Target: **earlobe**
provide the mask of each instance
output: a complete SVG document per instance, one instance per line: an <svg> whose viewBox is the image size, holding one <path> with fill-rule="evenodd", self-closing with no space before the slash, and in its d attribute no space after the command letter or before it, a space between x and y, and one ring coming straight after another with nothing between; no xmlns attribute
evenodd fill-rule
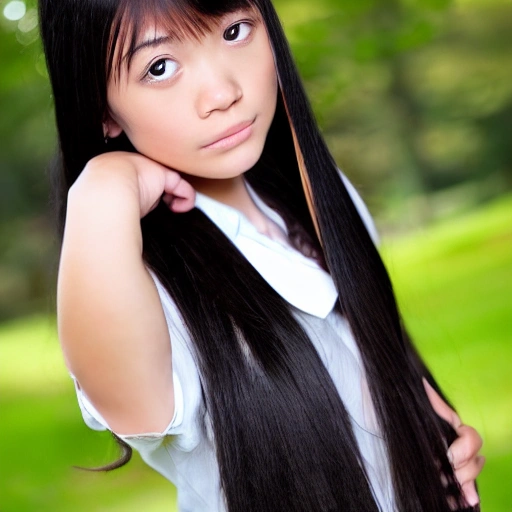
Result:
<svg viewBox="0 0 512 512"><path fill-rule="evenodd" d="M120 125L108 114L106 118L102 123L103 129L103 134L105 139L118 137L123 131Z"/></svg>

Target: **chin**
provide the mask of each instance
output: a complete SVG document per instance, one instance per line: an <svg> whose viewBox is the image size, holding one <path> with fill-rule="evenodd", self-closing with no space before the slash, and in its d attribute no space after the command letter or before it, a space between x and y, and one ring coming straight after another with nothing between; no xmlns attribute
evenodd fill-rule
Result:
<svg viewBox="0 0 512 512"><path fill-rule="evenodd" d="M232 170L233 177L244 173L254 167L261 157L265 143L261 143L249 148L240 148L241 150L239 154L232 155L229 161L226 165L226 169Z"/></svg>
<svg viewBox="0 0 512 512"><path fill-rule="evenodd" d="M204 172L193 173L197 176L200 176L204 178L217 179L228 179L237 177L249 170L257 163L261 155L263 148L258 151L244 151L237 155L225 155L225 157L207 167Z"/></svg>

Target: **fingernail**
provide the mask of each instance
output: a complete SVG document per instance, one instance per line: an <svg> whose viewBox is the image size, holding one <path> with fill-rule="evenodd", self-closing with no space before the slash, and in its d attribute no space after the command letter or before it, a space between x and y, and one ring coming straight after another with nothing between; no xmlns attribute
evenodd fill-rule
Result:
<svg viewBox="0 0 512 512"><path fill-rule="evenodd" d="M453 455L451 449L448 449L447 453L447 457L451 465L453 466Z"/></svg>
<svg viewBox="0 0 512 512"><path fill-rule="evenodd" d="M467 501L470 506L474 506L478 504L480 500L475 488L471 486L471 488L467 490L465 494L466 498Z"/></svg>

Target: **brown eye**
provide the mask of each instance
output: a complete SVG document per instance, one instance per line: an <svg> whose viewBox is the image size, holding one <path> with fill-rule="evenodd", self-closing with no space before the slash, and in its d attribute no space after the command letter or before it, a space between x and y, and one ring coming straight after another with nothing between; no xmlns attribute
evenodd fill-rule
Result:
<svg viewBox="0 0 512 512"><path fill-rule="evenodd" d="M239 22L232 25L223 32L223 37L226 41L233 42L242 41L248 38L252 30L252 25L247 22Z"/></svg>
<svg viewBox="0 0 512 512"><path fill-rule="evenodd" d="M224 35L223 34L225 40L230 41L234 41L238 38L240 31L240 24L238 23L236 24L231 26L227 29L225 30Z"/></svg>
<svg viewBox="0 0 512 512"><path fill-rule="evenodd" d="M158 60L151 65L148 70L146 75L149 80L154 82L158 81L162 81L170 78L177 72L178 68L178 64L174 61L168 58L164 59L163 58Z"/></svg>
<svg viewBox="0 0 512 512"><path fill-rule="evenodd" d="M149 70L149 73L154 77L159 77L165 74L166 68L166 61L162 59L162 60L157 61L154 65L153 64Z"/></svg>

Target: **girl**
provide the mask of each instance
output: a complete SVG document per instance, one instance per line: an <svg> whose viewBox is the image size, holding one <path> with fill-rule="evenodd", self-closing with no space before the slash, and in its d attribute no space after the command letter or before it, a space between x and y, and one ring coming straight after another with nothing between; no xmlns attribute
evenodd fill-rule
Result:
<svg viewBox="0 0 512 512"><path fill-rule="evenodd" d="M92 428L108 428L177 486L181 511L444 511L475 508L478 500L472 483L482 464L477 433L462 425L433 389L435 383L405 335L386 271L372 240L373 226L364 205L336 167L315 124L275 12L268 0L79 0L41 0L41 27L54 93L61 157L56 187L63 237L58 289L59 333L68 365L75 379L84 419ZM451 443L452 465L446 452Z"/></svg>

